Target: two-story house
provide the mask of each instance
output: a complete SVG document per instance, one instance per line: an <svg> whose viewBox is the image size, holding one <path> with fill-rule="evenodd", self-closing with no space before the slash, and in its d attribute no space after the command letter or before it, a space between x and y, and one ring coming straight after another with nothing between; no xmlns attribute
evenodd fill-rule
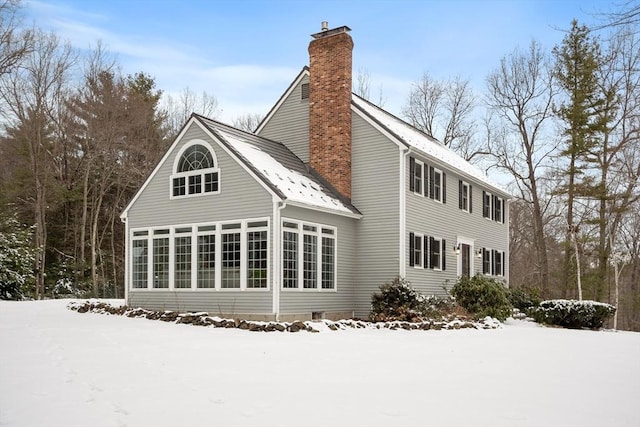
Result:
<svg viewBox="0 0 640 427"><path fill-rule="evenodd" d="M508 193L488 179L485 174L430 136L352 93L352 39L347 26L328 30L325 24L322 31L313 35L309 47L310 60L253 133L248 133L194 114L121 215L126 227L126 297L128 305L154 309L206 311L213 315L270 320L365 317L369 314L371 297L379 286L397 276L406 277L422 294L441 294L462 275L486 274L506 281L508 274Z"/></svg>

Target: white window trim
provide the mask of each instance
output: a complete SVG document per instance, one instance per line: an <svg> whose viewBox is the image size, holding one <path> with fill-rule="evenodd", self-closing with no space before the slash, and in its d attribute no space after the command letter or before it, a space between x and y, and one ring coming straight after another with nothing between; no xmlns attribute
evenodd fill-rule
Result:
<svg viewBox="0 0 640 427"><path fill-rule="evenodd" d="M463 206L462 211L468 213L470 212L470 194L471 188L470 184L465 181L462 181L462 189L463 193L460 196L463 202ZM467 192L466 203L466 207L464 206L464 202L465 200L463 196L464 195L464 191L465 187Z"/></svg>
<svg viewBox="0 0 640 427"><path fill-rule="evenodd" d="M483 197L483 199L482 204L483 202L483 215L485 219L491 221L493 221L493 194L485 190L484 194L483 192L484 197L489 197L488 206L488 215L484 216L484 211L485 201Z"/></svg>
<svg viewBox="0 0 640 427"><path fill-rule="evenodd" d="M414 262L413 268L418 269L424 269L429 267L424 265L425 251L426 249L424 243L424 236L422 233L418 233L414 232L413 234L414 238L413 246L414 250L412 254L410 254ZM420 258L419 256L420 261L419 265L415 263L415 254L416 250L415 245L416 241L419 238L421 250L420 251Z"/></svg>
<svg viewBox="0 0 640 427"><path fill-rule="evenodd" d="M209 143L199 139L194 139L184 144L177 154L174 160L169 181L169 195L170 200L188 198L219 194L221 193L221 174L217 157ZM182 172L176 172L179 163L182 156L186 150L195 145L199 145L203 146L211 153L215 167L214 168L200 169L194 171ZM218 187L217 191L211 192L204 192L204 175L208 173L218 173ZM188 181L190 176L195 176L200 174L201 178L201 187L202 191L199 193L189 194L188 191L189 185ZM175 178L179 178L184 176L186 189L184 195L173 196L173 182Z"/></svg>
<svg viewBox="0 0 640 427"><path fill-rule="evenodd" d="M413 193L422 197L424 197L425 191L428 196L428 189L425 189L425 172L424 163L420 160L414 158L414 176L410 178L414 180L414 189ZM421 171L420 173L421 177L420 180L420 187L421 191L416 191L416 171L419 166ZM428 175L428 169L427 172Z"/></svg>
<svg viewBox="0 0 640 427"><path fill-rule="evenodd" d="M133 267L129 271L127 285L128 291L174 292L263 292L270 291L271 287L270 282L271 276L270 267L272 245L268 242L267 253L267 286L263 288L247 288L247 239L246 232L251 231L267 231L267 241L271 243L271 223L269 217L261 217L237 220L153 227L145 227L133 228L129 230L129 249L131 259L127 262L133 262L132 246L134 240L147 240L147 288L133 288ZM222 225L241 223L241 228L226 230L224 232L240 232L241 238L241 267L240 288L221 288L222 266ZM197 288L197 246L198 236L211 234L215 235L215 285L211 288ZM169 233L165 235L169 240L169 288L153 288L153 246L154 230L169 229ZM175 288L175 236L191 236L191 288ZM249 223L267 221L267 226L253 227L248 227ZM175 233L175 229L191 227L191 233ZM198 227L215 226L215 231L198 231ZM146 236L134 236L135 232L146 231Z"/></svg>
<svg viewBox="0 0 640 427"><path fill-rule="evenodd" d="M299 226L296 231L298 239L297 250L298 271L297 284L297 288L285 288L281 283L281 290L285 292L337 292L338 288L338 276L337 272L338 258L338 231L336 227L323 224L282 217L281 220L281 234L278 238L282 239L284 231L293 230L283 226L284 222L295 223ZM316 288L304 288L304 235L316 235ZM334 239L334 263L333 267L334 287L329 289L322 288L322 237L330 237ZM284 258L282 257L280 265L281 276L284 277ZM304 225L309 226L316 227L315 231L304 230ZM334 234L326 234L322 232L322 228L332 230Z"/></svg>
<svg viewBox="0 0 640 427"><path fill-rule="evenodd" d="M443 193L444 185L443 178L444 174L442 170L434 167L434 196L433 200L438 203L443 204ZM435 181L436 183L435 175L438 174L440 175L439 200L437 197L436 199L435 188Z"/></svg>
<svg viewBox="0 0 640 427"><path fill-rule="evenodd" d="M443 248L443 244L442 243L443 239L444 238L440 237L433 236L433 239L434 243L437 242L440 249L439 256L439 266L434 266L431 270L438 271L443 271L442 267L443 265L443 253L446 249L447 248ZM431 249L429 253L430 263L431 261Z"/></svg>

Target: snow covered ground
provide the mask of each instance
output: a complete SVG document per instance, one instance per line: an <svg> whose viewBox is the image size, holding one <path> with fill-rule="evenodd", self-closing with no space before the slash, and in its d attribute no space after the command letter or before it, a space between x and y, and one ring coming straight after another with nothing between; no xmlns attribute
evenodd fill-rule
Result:
<svg viewBox="0 0 640 427"><path fill-rule="evenodd" d="M640 333L602 331L598 332L544 328L528 322L510 320L498 330L413 331L369 330L358 329L312 333L251 332L233 329L208 328L89 313L81 314L66 309L67 300L32 302L0 302L0 426L38 426L145 427L192 425L223 426L557 426L640 427Z"/></svg>

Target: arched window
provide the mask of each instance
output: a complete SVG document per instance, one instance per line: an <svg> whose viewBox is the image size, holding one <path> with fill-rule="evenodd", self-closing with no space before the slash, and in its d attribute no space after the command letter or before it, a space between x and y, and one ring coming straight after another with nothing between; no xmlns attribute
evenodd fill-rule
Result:
<svg viewBox="0 0 640 427"><path fill-rule="evenodd" d="M177 157L174 166L174 173L171 178L172 180L172 197L188 196L219 192L219 170L216 166L216 162L213 151L202 143L194 141L192 143L185 145Z"/></svg>

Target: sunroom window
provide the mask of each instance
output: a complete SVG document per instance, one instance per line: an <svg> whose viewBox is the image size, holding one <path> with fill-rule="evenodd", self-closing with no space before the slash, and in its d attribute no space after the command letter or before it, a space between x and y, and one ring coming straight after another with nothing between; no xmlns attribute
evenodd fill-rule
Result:
<svg viewBox="0 0 640 427"><path fill-rule="evenodd" d="M182 152L175 166L174 173L171 178L171 193L172 197L177 197L188 196L219 192L219 170L216 166L213 153L209 148L202 144L193 144L186 147Z"/></svg>

